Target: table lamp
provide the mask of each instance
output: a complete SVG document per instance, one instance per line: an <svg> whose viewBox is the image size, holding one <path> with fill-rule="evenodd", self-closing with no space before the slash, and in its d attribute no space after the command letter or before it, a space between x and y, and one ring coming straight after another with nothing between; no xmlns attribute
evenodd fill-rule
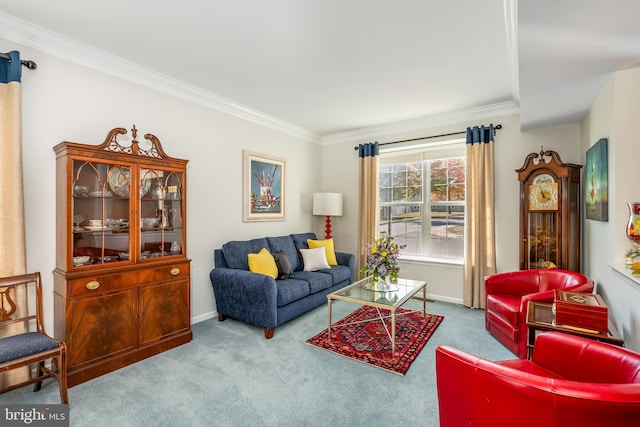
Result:
<svg viewBox="0 0 640 427"><path fill-rule="evenodd" d="M343 195L340 193L313 193L313 215L322 215L326 216L325 225L326 223L325 232L325 239L329 239L332 238L331 233L331 216L343 216Z"/></svg>

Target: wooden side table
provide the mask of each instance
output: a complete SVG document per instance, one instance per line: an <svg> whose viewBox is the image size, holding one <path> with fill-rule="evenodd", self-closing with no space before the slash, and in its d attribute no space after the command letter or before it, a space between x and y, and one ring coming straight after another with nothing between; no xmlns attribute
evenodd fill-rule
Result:
<svg viewBox="0 0 640 427"><path fill-rule="evenodd" d="M596 340L610 343L619 346L623 346L624 342L618 335L610 322L609 325L609 330L607 334L581 328L564 325L556 325L553 311L552 304L530 301L528 304L527 315L528 337L528 358L531 359L536 335L536 331L558 331L589 338Z"/></svg>

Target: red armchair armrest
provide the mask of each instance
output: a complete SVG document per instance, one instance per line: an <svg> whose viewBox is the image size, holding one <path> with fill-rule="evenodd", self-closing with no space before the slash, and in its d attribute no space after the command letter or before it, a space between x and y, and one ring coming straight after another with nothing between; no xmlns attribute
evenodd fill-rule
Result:
<svg viewBox="0 0 640 427"><path fill-rule="evenodd" d="M591 427L609 425L620 427L637 426L640 419L640 355L630 350L562 333L548 332L540 335L536 342L533 360L512 360L501 362L492 362L450 347L441 346L436 349L436 365L440 426L506 427L516 425L526 427L540 426L551 427L570 426Z"/></svg>

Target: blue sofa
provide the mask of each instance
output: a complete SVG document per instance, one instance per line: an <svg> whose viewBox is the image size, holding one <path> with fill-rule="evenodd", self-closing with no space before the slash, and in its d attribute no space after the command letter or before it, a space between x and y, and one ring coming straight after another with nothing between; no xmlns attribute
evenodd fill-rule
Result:
<svg viewBox="0 0 640 427"><path fill-rule="evenodd" d="M276 327L326 302L326 295L351 283L355 266L355 255L346 253L336 252L337 265L331 266L329 270L303 271L304 265L299 249L308 249L307 239L317 240L315 233L300 233L284 236L259 238L246 241L231 241L226 243L219 249L214 250L215 267L210 271L210 278L214 291L219 321L224 321L227 317L263 328L266 339L272 338ZM282 280L249 271L248 254L259 252L266 247L273 254L283 251L291 265L293 272L289 278Z"/></svg>

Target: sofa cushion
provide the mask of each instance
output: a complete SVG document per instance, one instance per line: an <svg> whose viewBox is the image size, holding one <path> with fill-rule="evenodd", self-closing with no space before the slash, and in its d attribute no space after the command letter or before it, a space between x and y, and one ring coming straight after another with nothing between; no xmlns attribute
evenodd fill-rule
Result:
<svg viewBox="0 0 640 427"><path fill-rule="evenodd" d="M289 258L284 251L280 251L273 254L274 259L277 267L278 273L278 279L286 279L290 277L293 271Z"/></svg>
<svg viewBox="0 0 640 427"><path fill-rule="evenodd" d="M305 297L310 294L310 287L308 282L303 280L297 280L293 278L290 278L286 280L276 280L277 290L277 303L278 307L281 307Z"/></svg>
<svg viewBox="0 0 640 427"><path fill-rule="evenodd" d="M309 271L309 272L318 270L329 269L330 267L327 261L326 255L326 251L324 247L312 249L299 249L303 259L304 271Z"/></svg>
<svg viewBox="0 0 640 427"><path fill-rule="evenodd" d="M291 236L280 236L276 237L267 237L267 240L272 253L283 252L288 256L291 266L293 270L301 270L302 266L300 262L298 253L295 245Z"/></svg>
<svg viewBox="0 0 640 427"><path fill-rule="evenodd" d="M268 243L266 238L259 238L247 241L231 241L224 244L222 248L226 263L231 268L240 269L249 271L248 254L253 253L257 253L264 248L268 247Z"/></svg>
<svg viewBox="0 0 640 427"><path fill-rule="evenodd" d="M301 271L299 272L293 272L292 278L304 281L308 283L309 287L309 293L312 294L322 290L330 287L336 284L332 282L332 277L327 274L322 274L322 272L311 272Z"/></svg>
<svg viewBox="0 0 640 427"><path fill-rule="evenodd" d="M310 249L321 247L325 247L327 261L329 265L338 265L336 258L333 238L324 240L318 240L308 239L307 242Z"/></svg>
<svg viewBox="0 0 640 427"><path fill-rule="evenodd" d="M345 280L349 280L351 277L351 270L349 267L342 265L333 265L330 269L326 270L321 270L318 272L332 276L332 285L337 284Z"/></svg>
<svg viewBox="0 0 640 427"><path fill-rule="evenodd" d="M277 278L279 273L277 265L275 260L271 253L265 247L257 254L253 254L255 253L248 254L248 263L250 271L268 276L273 278Z"/></svg>

